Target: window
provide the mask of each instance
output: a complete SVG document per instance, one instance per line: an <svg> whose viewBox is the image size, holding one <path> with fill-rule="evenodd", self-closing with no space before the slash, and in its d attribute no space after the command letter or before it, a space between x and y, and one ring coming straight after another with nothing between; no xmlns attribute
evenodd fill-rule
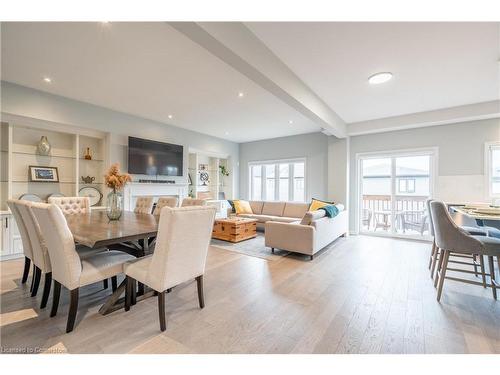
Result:
<svg viewBox="0 0 500 375"><path fill-rule="evenodd" d="M489 192L489 197L500 197L500 143L486 143L486 161L488 182Z"/></svg>
<svg viewBox="0 0 500 375"><path fill-rule="evenodd" d="M415 179L400 178L399 180L398 187L398 193L415 193Z"/></svg>
<svg viewBox="0 0 500 375"><path fill-rule="evenodd" d="M250 197L252 200L283 201L296 201L301 202L305 201L306 196L305 191L305 159L297 160L282 160L271 162L257 162L249 163L249 168L250 178L249 185Z"/></svg>

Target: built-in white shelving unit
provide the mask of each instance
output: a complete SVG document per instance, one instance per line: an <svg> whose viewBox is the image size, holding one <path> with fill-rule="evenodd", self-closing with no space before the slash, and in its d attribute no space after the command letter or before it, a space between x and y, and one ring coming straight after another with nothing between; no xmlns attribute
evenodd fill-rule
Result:
<svg viewBox="0 0 500 375"><path fill-rule="evenodd" d="M78 196L81 188L87 186L94 186L104 195L104 179L105 167L109 164L108 157L109 133L77 128L71 126L42 121L33 121L20 119L19 121L6 121L1 123L0 132L0 213L2 224L1 250L0 259L7 259L19 256L18 251L22 248L15 223L6 203L7 199L12 198L18 199L27 193L38 195L44 202L51 194L58 193L67 196ZM60 182L34 182L29 180L29 166L57 167ZM52 147L48 156L38 155L37 146L42 136L46 136ZM92 183L87 184L82 181L82 177L90 176L95 178ZM84 156L87 148L91 150L92 160L86 160Z"/></svg>
<svg viewBox="0 0 500 375"><path fill-rule="evenodd" d="M192 184L189 187L190 195L196 198L206 198L214 200L221 200L220 193L224 193L225 199L232 199L232 172L229 167L230 165L228 157L222 157L197 151L189 151L189 157L188 172L190 176ZM223 176L220 172L220 165L224 165L229 172L231 176ZM202 172L208 173L209 181L207 182L202 181L200 177ZM206 166L205 169L201 169L201 165Z"/></svg>

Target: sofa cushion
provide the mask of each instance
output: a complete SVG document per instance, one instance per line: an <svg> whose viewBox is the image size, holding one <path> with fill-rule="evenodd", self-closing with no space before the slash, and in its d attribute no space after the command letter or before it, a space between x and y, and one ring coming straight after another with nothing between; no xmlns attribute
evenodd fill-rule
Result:
<svg viewBox="0 0 500 375"><path fill-rule="evenodd" d="M314 221L323 217L327 214L324 210L317 210L315 211L309 211L305 213L300 223L300 224L305 225L311 225Z"/></svg>
<svg viewBox="0 0 500 375"><path fill-rule="evenodd" d="M288 217L282 216L284 217L273 216L275 217L271 217L271 221L281 222L286 223L290 223L298 221L296 217Z"/></svg>
<svg viewBox="0 0 500 375"><path fill-rule="evenodd" d="M330 202L317 199L313 198L309 207L309 211L313 211L318 210L318 209L327 205L335 204L334 202Z"/></svg>
<svg viewBox="0 0 500 375"><path fill-rule="evenodd" d="M262 223L275 219L275 217L273 216L267 215L249 214L241 214L237 216L240 217L247 218L256 219L260 222L264 222Z"/></svg>
<svg viewBox="0 0 500 375"><path fill-rule="evenodd" d="M309 205L310 204L304 203L286 202L283 214L283 216L288 217L298 218L302 218L307 211L308 211Z"/></svg>
<svg viewBox="0 0 500 375"><path fill-rule="evenodd" d="M236 201L234 201L235 211L236 209L236 214L252 214L253 212L251 207L248 201L238 200Z"/></svg>
<svg viewBox="0 0 500 375"><path fill-rule="evenodd" d="M260 201L251 201L249 202L252 209L252 212L255 214L260 214L262 213L262 209L264 202Z"/></svg>
<svg viewBox="0 0 500 375"><path fill-rule="evenodd" d="M279 216L283 216L283 212L285 207L285 202L264 202L262 213L264 215Z"/></svg>

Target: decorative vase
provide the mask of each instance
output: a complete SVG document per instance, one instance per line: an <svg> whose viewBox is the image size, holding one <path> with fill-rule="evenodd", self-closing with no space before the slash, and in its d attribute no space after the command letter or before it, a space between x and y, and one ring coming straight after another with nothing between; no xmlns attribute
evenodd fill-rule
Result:
<svg viewBox="0 0 500 375"><path fill-rule="evenodd" d="M48 156L50 152L51 148L51 146L46 136L42 136L40 140L37 145L38 154L44 156Z"/></svg>
<svg viewBox="0 0 500 375"><path fill-rule="evenodd" d="M121 192L118 192L114 190L108 194L107 199L107 215L110 221L111 220L117 220L121 217L123 210L123 196Z"/></svg>
<svg viewBox="0 0 500 375"><path fill-rule="evenodd" d="M92 160L92 155L89 147L87 147L84 155L84 159L87 160Z"/></svg>

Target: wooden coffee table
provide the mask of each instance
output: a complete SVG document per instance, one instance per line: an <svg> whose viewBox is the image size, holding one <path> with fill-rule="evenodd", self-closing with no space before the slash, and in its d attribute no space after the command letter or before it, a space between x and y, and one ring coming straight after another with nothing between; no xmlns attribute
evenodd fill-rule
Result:
<svg viewBox="0 0 500 375"><path fill-rule="evenodd" d="M237 217L232 217L228 218L215 220L212 234L212 238L236 243L245 240L256 237L256 224L258 220L254 219Z"/></svg>

